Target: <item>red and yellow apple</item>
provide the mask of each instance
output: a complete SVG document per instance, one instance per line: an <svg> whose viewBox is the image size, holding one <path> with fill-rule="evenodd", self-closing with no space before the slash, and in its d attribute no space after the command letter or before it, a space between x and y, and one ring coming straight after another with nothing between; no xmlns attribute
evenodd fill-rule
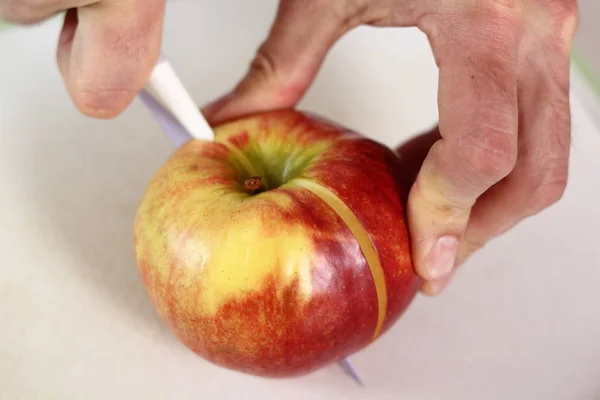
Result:
<svg viewBox="0 0 600 400"><path fill-rule="evenodd" d="M281 377L306 374L360 350L376 339L398 319L418 291L420 281L413 269L404 207L407 190L399 158L387 147L319 117L293 110L280 110L253 115L215 126L215 141L191 140L175 151L149 183L135 219L135 248L140 272L150 298L162 318L186 346L205 359L223 367L260 376Z"/></svg>

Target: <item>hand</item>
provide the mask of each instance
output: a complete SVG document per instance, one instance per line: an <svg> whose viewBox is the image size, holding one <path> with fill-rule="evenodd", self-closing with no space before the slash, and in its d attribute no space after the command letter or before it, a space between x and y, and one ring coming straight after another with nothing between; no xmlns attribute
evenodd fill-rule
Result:
<svg viewBox="0 0 600 400"><path fill-rule="evenodd" d="M423 293L436 294L445 287L457 266L489 240L554 203L562 196L567 181L570 140L569 73L569 52L577 21L577 0L328 0L281 0L277 16L269 36L260 48L246 76L230 95L203 110L213 122L261 110L294 106L308 89L328 51L343 34L361 24L384 26L417 26L427 35L439 69L439 129L404 146L399 150L416 164L416 180L409 195L408 212L416 269L425 280Z"/></svg>
<svg viewBox="0 0 600 400"><path fill-rule="evenodd" d="M165 0L0 0L0 18L9 22L23 24L31 24L40 22L62 11L67 10L62 31L58 42L57 61L68 91L78 109L86 115L101 118L108 118L116 116L126 108L146 83L159 57L162 34Z"/></svg>

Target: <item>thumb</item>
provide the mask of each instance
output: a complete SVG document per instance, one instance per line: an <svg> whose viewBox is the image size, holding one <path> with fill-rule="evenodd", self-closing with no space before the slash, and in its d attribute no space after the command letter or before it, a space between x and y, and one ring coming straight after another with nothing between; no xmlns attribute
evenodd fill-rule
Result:
<svg viewBox="0 0 600 400"><path fill-rule="evenodd" d="M57 63L67 89L77 108L85 115L100 118L112 118L124 111L143 87L159 57L162 33L165 0L123 0L97 2L75 9L67 10L57 48Z"/></svg>
<svg viewBox="0 0 600 400"><path fill-rule="evenodd" d="M310 2L303 0L281 0L275 20L267 38L260 47L245 76L231 93L203 108L204 115L214 124L236 117L272 109L286 108L295 106L307 91L315 77L328 51L347 29L344 25L343 20L330 9L326 2Z"/></svg>

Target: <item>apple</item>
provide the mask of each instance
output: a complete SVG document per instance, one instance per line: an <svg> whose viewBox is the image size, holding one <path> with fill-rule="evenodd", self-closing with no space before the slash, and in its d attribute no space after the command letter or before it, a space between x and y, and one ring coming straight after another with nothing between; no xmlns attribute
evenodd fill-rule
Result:
<svg viewBox="0 0 600 400"><path fill-rule="evenodd" d="M294 110L278 110L251 115L215 126L215 141L191 140L176 150L150 181L139 207L134 226L135 250L140 273L150 299L161 317L183 344L203 358L222 367L263 377L289 377L310 373L364 348L383 334L403 313L418 291L420 280L414 271L404 207L408 192L399 158L390 148L315 115Z"/></svg>

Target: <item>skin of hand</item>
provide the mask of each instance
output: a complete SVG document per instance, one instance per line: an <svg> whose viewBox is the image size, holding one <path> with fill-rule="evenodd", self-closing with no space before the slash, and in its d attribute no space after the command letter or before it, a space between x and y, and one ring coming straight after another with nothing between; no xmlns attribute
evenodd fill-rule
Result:
<svg viewBox="0 0 600 400"><path fill-rule="evenodd" d="M329 50L345 33L360 25L396 27L416 26L427 35L439 70L438 102L439 106L439 125L432 131L416 138L397 149L413 179L407 209L416 270L424 280L422 293L435 295L444 289L460 264L491 239L505 232L520 221L549 207L562 197L567 183L570 146L569 61L571 43L578 23L577 0L281 0L275 20L268 37L260 47L246 75L230 94L204 108L203 112L214 123L237 116L265 110L294 106L309 88Z"/></svg>
<svg viewBox="0 0 600 400"><path fill-rule="evenodd" d="M58 41L57 54L57 62L67 90L78 110L88 116L99 118L113 118L126 109L146 83L160 55L165 7L165 0L0 0L0 19L13 23L26 25L39 23L66 10L63 27Z"/></svg>

